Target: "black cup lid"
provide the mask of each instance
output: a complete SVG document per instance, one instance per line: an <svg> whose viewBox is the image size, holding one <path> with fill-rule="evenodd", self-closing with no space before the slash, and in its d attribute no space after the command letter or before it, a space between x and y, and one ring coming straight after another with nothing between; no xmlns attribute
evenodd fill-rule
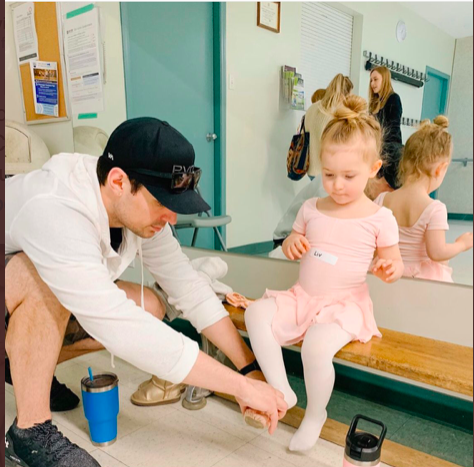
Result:
<svg viewBox="0 0 474 467"><path fill-rule="evenodd" d="M369 433L361 432L357 432L346 438L345 454L351 459L364 462L372 462L380 459L381 453L381 445L379 445L379 438Z"/></svg>
<svg viewBox="0 0 474 467"><path fill-rule="evenodd" d="M117 375L111 373L102 374L94 375L93 381L88 377L83 378L81 382L83 390L90 392L100 392L112 389L114 387L118 385L118 379Z"/></svg>

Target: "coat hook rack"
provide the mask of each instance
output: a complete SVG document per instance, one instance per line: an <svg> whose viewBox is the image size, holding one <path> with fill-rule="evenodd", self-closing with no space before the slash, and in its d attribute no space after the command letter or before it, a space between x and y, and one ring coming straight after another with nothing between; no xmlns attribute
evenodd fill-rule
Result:
<svg viewBox="0 0 474 467"><path fill-rule="evenodd" d="M402 116L401 123L401 125L412 127L417 127L421 124L420 120L416 119L409 118L405 117Z"/></svg>
<svg viewBox="0 0 474 467"><path fill-rule="evenodd" d="M369 71L377 66L384 66L390 70L392 79L420 88L428 81L426 73L420 72L412 68L406 66L382 56L378 59L378 54L374 54L369 51L364 51L363 55L366 59L365 69Z"/></svg>

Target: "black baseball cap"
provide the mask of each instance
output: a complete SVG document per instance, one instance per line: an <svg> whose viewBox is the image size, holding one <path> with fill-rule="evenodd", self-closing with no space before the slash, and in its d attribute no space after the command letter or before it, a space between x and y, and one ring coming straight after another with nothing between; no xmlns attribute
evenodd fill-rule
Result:
<svg viewBox="0 0 474 467"><path fill-rule="evenodd" d="M177 188L175 181L177 177L189 181L193 177L196 185L201 171L194 167L195 155L193 147L187 139L168 123L151 117L142 117L128 120L117 127L109 138L102 157L113 167L118 167L145 186L148 191L165 207L178 214L194 214L209 211L210 207L194 189L192 185L184 191Z"/></svg>

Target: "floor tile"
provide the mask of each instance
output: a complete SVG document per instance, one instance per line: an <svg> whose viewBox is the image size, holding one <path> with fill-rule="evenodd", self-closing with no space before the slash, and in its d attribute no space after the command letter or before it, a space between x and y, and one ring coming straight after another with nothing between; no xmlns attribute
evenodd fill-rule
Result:
<svg viewBox="0 0 474 467"><path fill-rule="evenodd" d="M288 450L289 443L296 430L293 428L280 423L276 432L272 435L266 433L255 439L249 443L291 464L300 467L313 466L324 467L334 467L342 464L343 449L340 447L321 439L316 444L311 450L303 453L296 453Z"/></svg>
<svg viewBox="0 0 474 467"><path fill-rule="evenodd" d="M439 457L459 465L467 467L473 467L473 435L462 431L437 423L422 419L418 417L413 417L393 436L392 441L405 445L434 456Z"/></svg>
<svg viewBox="0 0 474 467"><path fill-rule="evenodd" d="M212 467L243 467L241 466L250 467L290 467L295 465L286 460L285 460L259 448L251 444L247 444L217 463Z"/></svg>
<svg viewBox="0 0 474 467"><path fill-rule="evenodd" d="M159 465L166 465L166 467L211 467L244 445L244 441L221 430L199 420L181 411L177 410L161 419L157 422L139 430L130 435L125 437L112 446L103 450L125 464L135 467L155 467Z"/></svg>
<svg viewBox="0 0 474 467"><path fill-rule="evenodd" d="M101 467L129 467L119 461L111 456L100 449L97 449L91 453L92 457L97 460L100 464Z"/></svg>
<svg viewBox="0 0 474 467"><path fill-rule="evenodd" d="M13 423L16 417L16 404L14 395L6 391L5 394L5 434Z"/></svg>
<svg viewBox="0 0 474 467"><path fill-rule="evenodd" d="M206 407L200 410L195 411L186 409L179 404L179 409L201 421L220 429L244 441L249 441L261 435L262 431L249 426L244 422L243 417L238 405L220 398L214 397L208 397Z"/></svg>

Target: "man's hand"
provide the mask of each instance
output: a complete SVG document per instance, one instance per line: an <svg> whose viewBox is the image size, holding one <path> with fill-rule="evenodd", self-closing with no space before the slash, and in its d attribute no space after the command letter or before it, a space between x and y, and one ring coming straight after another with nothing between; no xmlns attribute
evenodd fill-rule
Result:
<svg viewBox="0 0 474 467"><path fill-rule="evenodd" d="M282 248L283 252L288 259L292 260L296 260L301 259L302 256L311 249L310 243L309 242L304 235L299 234L294 232L288 236L283 243Z"/></svg>

